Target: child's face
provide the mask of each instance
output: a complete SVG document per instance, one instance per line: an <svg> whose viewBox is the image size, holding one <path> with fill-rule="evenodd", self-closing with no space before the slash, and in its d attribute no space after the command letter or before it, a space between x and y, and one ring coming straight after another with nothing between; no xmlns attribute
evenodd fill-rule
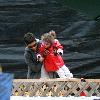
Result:
<svg viewBox="0 0 100 100"><path fill-rule="evenodd" d="M51 43L46 41L44 41L45 48L49 48L51 45Z"/></svg>

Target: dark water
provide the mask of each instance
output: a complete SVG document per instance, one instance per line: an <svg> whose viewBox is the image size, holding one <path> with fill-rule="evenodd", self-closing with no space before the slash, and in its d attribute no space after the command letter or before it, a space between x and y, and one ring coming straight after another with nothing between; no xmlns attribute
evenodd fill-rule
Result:
<svg viewBox="0 0 100 100"><path fill-rule="evenodd" d="M63 44L64 48L64 56L63 56L65 63L69 68L74 75L74 77L96 78L100 78L100 21L95 21L92 17L92 19L88 16L81 12L78 11L80 10L73 9L67 6L66 2L62 2L59 0L30 0L4 0L6 1L0 0L0 62L3 68L3 71L13 73L15 78L26 78L27 67L24 61L24 57L23 55L25 46L23 42L23 37L26 32L32 32L37 36L35 37L40 38L41 34L48 31L53 29L57 32L57 36L61 43Z"/></svg>

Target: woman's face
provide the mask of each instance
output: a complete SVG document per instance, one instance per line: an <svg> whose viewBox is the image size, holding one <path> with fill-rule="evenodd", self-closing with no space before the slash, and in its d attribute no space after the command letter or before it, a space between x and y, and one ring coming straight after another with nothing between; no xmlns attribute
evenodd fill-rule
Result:
<svg viewBox="0 0 100 100"><path fill-rule="evenodd" d="M36 41L31 42L33 43L28 44L28 48L32 49L32 50L36 51L37 45Z"/></svg>

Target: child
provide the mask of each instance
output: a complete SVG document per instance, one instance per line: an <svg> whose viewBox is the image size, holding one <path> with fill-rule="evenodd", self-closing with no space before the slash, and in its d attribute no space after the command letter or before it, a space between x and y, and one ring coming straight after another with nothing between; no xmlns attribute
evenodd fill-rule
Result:
<svg viewBox="0 0 100 100"><path fill-rule="evenodd" d="M53 30L52 30L48 33L51 34L54 38L54 40L55 44L59 45L59 49L57 51L58 54L63 55L63 48L59 42L57 38L56 40L56 32Z"/></svg>
<svg viewBox="0 0 100 100"><path fill-rule="evenodd" d="M69 69L66 67L62 58L61 55L60 56L57 52L58 49L62 49L63 48L61 44L60 43L56 43L53 36L51 34L47 33L46 33L45 34L41 36L42 43L39 49L40 51L40 53L44 59L43 62L44 67L47 72L57 72L57 74L58 74L60 78L69 78L73 77L72 73L70 73Z"/></svg>

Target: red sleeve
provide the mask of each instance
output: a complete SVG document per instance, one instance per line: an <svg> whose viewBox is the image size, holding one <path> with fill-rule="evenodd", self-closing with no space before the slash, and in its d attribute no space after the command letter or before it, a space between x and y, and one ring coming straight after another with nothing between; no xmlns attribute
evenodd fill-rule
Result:
<svg viewBox="0 0 100 100"><path fill-rule="evenodd" d="M58 49L63 49L63 47L57 39L55 39L54 44L54 46Z"/></svg>

